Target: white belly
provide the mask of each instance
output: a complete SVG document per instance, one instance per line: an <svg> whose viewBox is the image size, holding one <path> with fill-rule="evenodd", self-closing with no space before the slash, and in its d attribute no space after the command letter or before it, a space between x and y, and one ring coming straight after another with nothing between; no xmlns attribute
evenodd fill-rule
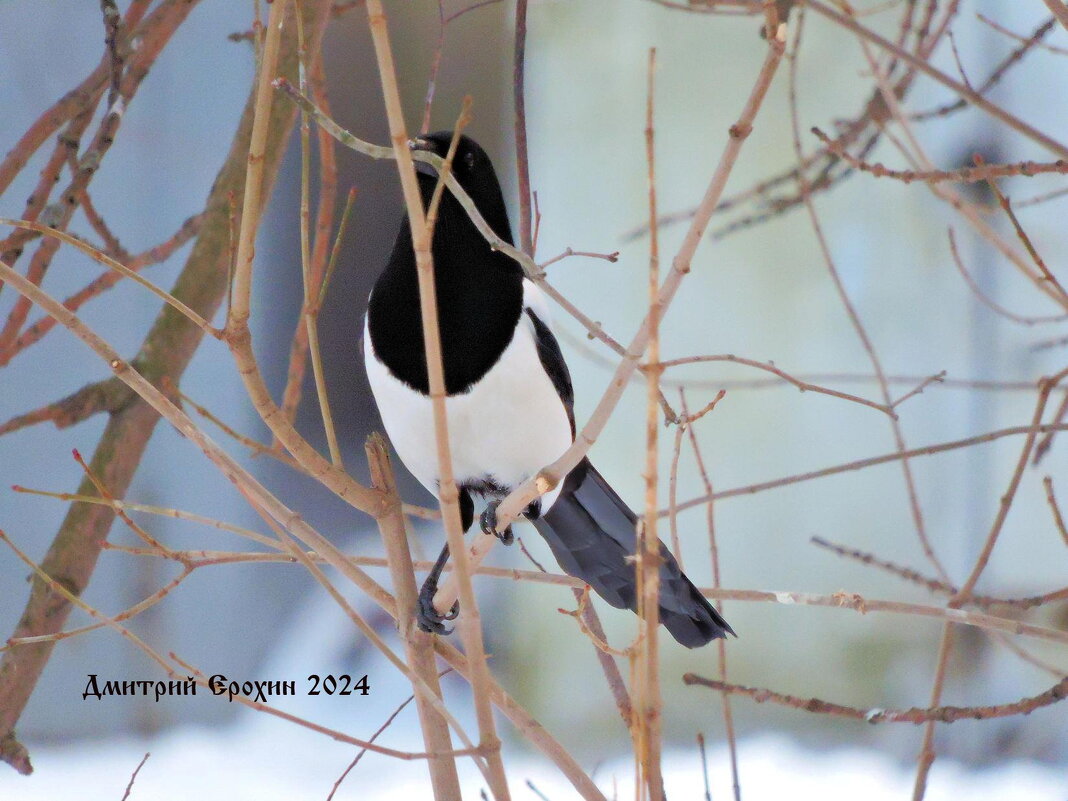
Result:
<svg viewBox="0 0 1068 801"><path fill-rule="evenodd" d="M446 398L446 406L453 471L458 483L489 479L505 488L513 488L559 457L571 444L571 430L564 406L539 360L533 325L524 311L511 343L491 370L466 393ZM365 320L364 333L364 353L369 382L387 432L405 467L436 496L439 476L431 401L394 377L375 356ZM543 497L542 511L549 509L560 491L558 487Z"/></svg>

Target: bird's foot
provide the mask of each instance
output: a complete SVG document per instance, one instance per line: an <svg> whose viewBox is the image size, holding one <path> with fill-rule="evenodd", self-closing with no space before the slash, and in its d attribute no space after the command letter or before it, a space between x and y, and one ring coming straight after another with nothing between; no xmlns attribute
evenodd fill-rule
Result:
<svg viewBox="0 0 1068 801"><path fill-rule="evenodd" d="M514 536L510 525L503 531L497 531L497 520L496 511L500 504L500 501L494 500L489 502L486 508L482 513L480 517L480 527L484 534L496 536L505 545L511 545L514 541Z"/></svg>
<svg viewBox="0 0 1068 801"><path fill-rule="evenodd" d="M452 634L453 629L443 626L443 621L455 619L459 613L459 601L455 602L450 611L446 614L439 613L434 605L434 600L438 587L436 581L427 581L422 586L418 598L417 624L422 631L435 634L444 635Z"/></svg>
<svg viewBox="0 0 1068 801"><path fill-rule="evenodd" d="M531 523L536 521L541 517L542 499L539 497L530 503L524 511L524 515Z"/></svg>

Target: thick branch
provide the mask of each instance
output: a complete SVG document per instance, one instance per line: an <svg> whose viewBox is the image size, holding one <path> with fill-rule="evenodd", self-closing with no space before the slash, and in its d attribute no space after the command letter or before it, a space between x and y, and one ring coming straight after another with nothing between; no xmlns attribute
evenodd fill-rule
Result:
<svg viewBox="0 0 1068 801"><path fill-rule="evenodd" d="M215 183L206 206L202 231L171 293L206 319L211 319L225 294L229 259L229 193L240 194L244 180L252 117L251 104L247 107L225 163ZM44 571L79 595L88 583L116 511L112 507L78 504L70 509L42 564ZM91 460L92 471L120 498L126 492L159 416L149 404L138 397L111 418ZM170 306L165 306L142 346L133 367L157 385L166 376L176 385L202 339L203 332ZM51 642L12 648L0 662L0 740L5 761L12 752L13 730L53 649ZM12 636L23 637L57 633L62 629L72 606L40 580L34 579L30 599ZM271 181L276 174L294 117L293 107L279 105L275 112L263 168ZM321 0L303 4L317 44L331 3ZM280 60L288 73L295 74L296 43L287 37ZM91 483L86 479L78 490L82 494L95 494ZM27 758L16 766L31 771Z"/></svg>

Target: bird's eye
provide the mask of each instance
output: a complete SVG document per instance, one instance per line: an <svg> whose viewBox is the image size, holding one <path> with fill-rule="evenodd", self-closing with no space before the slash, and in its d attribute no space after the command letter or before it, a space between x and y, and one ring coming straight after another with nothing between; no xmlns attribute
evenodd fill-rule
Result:
<svg viewBox="0 0 1068 801"><path fill-rule="evenodd" d="M464 157L464 162L468 168L473 168L475 161L475 154L472 152L467 152Z"/></svg>

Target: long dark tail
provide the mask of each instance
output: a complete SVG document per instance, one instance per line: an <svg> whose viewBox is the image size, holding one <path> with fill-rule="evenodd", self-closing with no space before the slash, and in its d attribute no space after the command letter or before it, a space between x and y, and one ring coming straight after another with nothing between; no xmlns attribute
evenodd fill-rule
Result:
<svg viewBox="0 0 1068 801"><path fill-rule="evenodd" d="M535 522L535 526L548 543L561 567L569 574L586 582L606 601L614 607L636 610L636 584L634 563L624 560L636 551L636 517L587 459L570 473L559 496L551 508ZM679 643L691 648L698 647L734 631L685 575L666 547L660 543L660 554L663 561L660 569L659 610L660 620Z"/></svg>

